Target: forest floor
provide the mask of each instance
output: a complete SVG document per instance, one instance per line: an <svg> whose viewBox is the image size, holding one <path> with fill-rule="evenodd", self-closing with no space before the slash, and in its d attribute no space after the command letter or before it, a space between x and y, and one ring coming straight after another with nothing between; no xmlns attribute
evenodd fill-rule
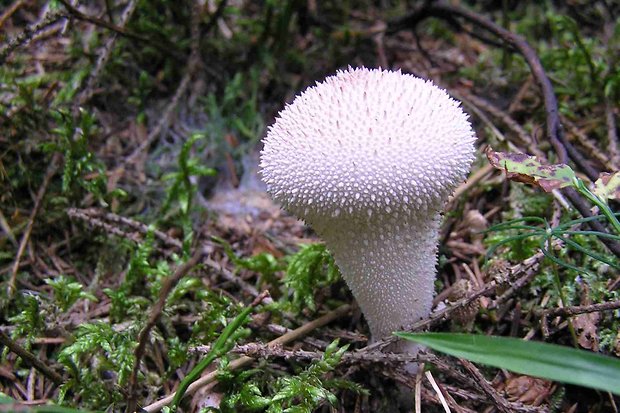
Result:
<svg viewBox="0 0 620 413"><path fill-rule="evenodd" d="M469 180L456 190L443 220L433 316L414 328L524 338L620 357L620 239L607 219L582 220L598 212L593 204L571 188L546 193L543 188L512 181L490 165L484 150L529 153L545 164L568 164L588 186L603 172L620 171L618 127L620 92L620 4L612 1L523 2L455 1L449 4L407 1L355 2L200 0L173 2L162 0L0 0L0 345L0 411L159 411L169 405L182 382L189 383L201 363L207 365L178 406L184 412L343 412L442 411L467 412L619 412L620 397L604 391L513 373L426 350L420 356L430 374L408 375L399 356L369 347L367 324L327 250L311 229L273 204L257 174L260 142L278 112L306 87L347 66L388 67L431 80L463 103L477 133L477 157ZM399 400L415 393L422 407Z"/></svg>

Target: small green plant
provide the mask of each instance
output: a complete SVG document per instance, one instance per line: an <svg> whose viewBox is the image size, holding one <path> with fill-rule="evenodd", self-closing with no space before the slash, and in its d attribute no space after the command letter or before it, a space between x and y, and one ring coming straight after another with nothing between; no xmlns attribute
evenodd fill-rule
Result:
<svg viewBox="0 0 620 413"><path fill-rule="evenodd" d="M235 265L238 268L240 268L255 272L261 275L261 281L264 281L272 283L275 281L275 276L276 272L283 270L286 266L271 254L267 253L260 253L254 256L247 258L239 258L226 240L212 235L211 239L221 245L222 245L227 256Z"/></svg>
<svg viewBox="0 0 620 413"><path fill-rule="evenodd" d="M321 359L315 361L295 375L287 375L279 378L270 385L265 385L273 380L263 378L267 373L261 369L257 369L241 373L234 377L235 386L242 385L226 396L219 411L225 413L239 411L265 411L269 413L310 413L325 405L336 406L337 400L333 390L346 389L358 394L368 394L368 392L360 386L349 381L328 377L328 373L332 372L340 361L348 346L338 347L337 339L327 347ZM234 378L227 372L222 379L227 382ZM258 376L251 381L251 376Z"/></svg>
<svg viewBox="0 0 620 413"><path fill-rule="evenodd" d="M128 318L132 318L142 314L149 304L148 298L138 293L138 289L142 286L150 273L154 272L158 269L149 261L154 249L154 241L152 232L148 232L144 241L135 247L127 267L124 280L117 288L106 288L102 290L111 300L110 316L113 322L123 322Z"/></svg>
<svg viewBox="0 0 620 413"><path fill-rule="evenodd" d="M115 386L122 386L126 383L134 363L134 357L133 353L136 342L137 331L134 327L124 331L117 331L109 324L102 322L81 324L75 333L73 342L61 350L58 356L58 361L65 366L70 373L71 378L62 385L59 401L63 401L69 391L74 392L81 395L86 405L95 407L121 401L124 397Z"/></svg>
<svg viewBox="0 0 620 413"><path fill-rule="evenodd" d="M332 256L327 249L324 244L317 244L302 245L299 251L287 258L288 264L286 272L283 281L284 285L292 290L292 297L289 303L298 311L305 307L315 310L314 297L316 290L327 286L339 279L340 274Z"/></svg>
<svg viewBox="0 0 620 413"><path fill-rule="evenodd" d="M178 170L164 175L161 180L172 182L166 192L166 198L161 209L163 215L167 213L171 210L173 204L177 206L180 219L184 234L183 242L184 252L188 254L193 234L192 221L191 223L190 214L196 190L196 186L192 181L192 177L211 176L215 175L215 170L204 166L199 159L191 156L191 152L194 145L205 138L205 135L200 133L194 133L190 137L183 145L179 154L178 161Z"/></svg>
<svg viewBox="0 0 620 413"><path fill-rule="evenodd" d="M139 75L137 85L132 91L132 95L127 99L128 103L136 107L138 112L136 121L141 124L146 124L146 106L148 101L148 97L153 87L153 81L149 75L145 70L142 70Z"/></svg>
<svg viewBox="0 0 620 413"><path fill-rule="evenodd" d="M175 412L184 396L186 391L190 384L197 380L205 369L216 359L223 356L230 351L237 341L243 337L248 335L248 331L241 328L246 322L248 317L260 301L256 301L248 306L228 324L220 334L216 341L212 345L210 350L207 354L204 359L199 362L188 374L181 382L175 394L172 402L170 411Z"/></svg>
<svg viewBox="0 0 620 413"><path fill-rule="evenodd" d="M94 196L103 206L107 206L107 201L112 197L125 195L122 190L116 189L109 194L107 190L107 179L104 166L89 149L89 141L96 131L96 120L92 114L81 108L76 119L67 110L59 110L52 113L57 125L52 131L57 137L56 141L44 143L42 146L45 152L61 152L64 156L64 164L62 178L62 193L75 198L82 193L76 189L81 188Z"/></svg>
<svg viewBox="0 0 620 413"><path fill-rule="evenodd" d="M593 217L571 220L552 228L546 219L539 217L525 217L504 222L491 227L485 232L499 232L508 231L513 232L517 231L516 235L501 236L501 241L494 243L492 247L487 250L486 257L491 257L500 247L530 238L537 239L537 245L547 258L563 267L586 273L591 272L584 268L580 268L556 256L551 245L554 239L564 242L567 247L584 254L613 268L620 270L620 264L611 258L598 253L593 249L585 247L580 243L571 238L578 235L587 236L595 236L613 239L620 241L620 236L588 230L571 230L575 226L595 220L603 220L604 216L595 216ZM528 225L529 222L540 224L538 225Z"/></svg>
<svg viewBox="0 0 620 413"><path fill-rule="evenodd" d="M592 285L596 285L600 276L589 268L596 268L601 264L620 271L620 263L606 251L600 251L600 245L590 242L595 237L620 241L620 225L617 214L610 209L607 200L619 196L620 181L617 174L602 174L591 192L569 166L563 164L553 165L543 165L534 157L521 154L501 153L488 150L487 155L492 165L506 173L509 179L534 185L547 192L564 187L573 187L601 211L603 215L565 221L553 227L542 217L531 216L514 219L492 226L486 232L503 233L502 237L487 250L486 258L490 257L503 245L519 245L528 240L534 241L536 245L553 264L550 269L557 294L565 305L569 303L567 292L574 291L576 277L580 275L587 277ZM617 234L604 233L599 231L578 229L582 225L597 220L607 220ZM576 252L589 259L584 261L587 265L576 265L571 252ZM567 269L573 275L563 282L555 266ZM559 252L553 246L554 240L561 241L564 246Z"/></svg>
<svg viewBox="0 0 620 413"><path fill-rule="evenodd" d="M87 299L92 301L96 301L96 298L93 294L83 291L83 286L79 283L72 279L61 274L53 279L48 278L44 281L53 288L55 303L62 312L66 311L79 299Z"/></svg>
<svg viewBox="0 0 620 413"><path fill-rule="evenodd" d="M25 294L18 300L17 304L21 311L17 314L9 318L8 321L16 327L12 333L12 338L22 337L26 337L26 348L29 348L31 343L45 328L45 317L41 310L41 305L40 298L34 295L29 294Z"/></svg>

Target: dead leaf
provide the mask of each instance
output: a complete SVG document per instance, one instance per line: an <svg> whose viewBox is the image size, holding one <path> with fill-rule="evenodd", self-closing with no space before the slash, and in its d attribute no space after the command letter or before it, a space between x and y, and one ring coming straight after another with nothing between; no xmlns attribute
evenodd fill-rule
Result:
<svg viewBox="0 0 620 413"><path fill-rule="evenodd" d="M573 170L566 164L543 165L536 157L520 153L510 153L496 152L487 147L486 154L492 166L497 169L505 171L508 179L537 186L547 192L564 187L573 186L576 176Z"/></svg>
<svg viewBox="0 0 620 413"><path fill-rule="evenodd" d="M599 315L596 313L586 313L584 314L579 314L573 318L573 326L576 331L579 345L584 348L597 352L599 349L599 339L597 331L597 324L599 320Z"/></svg>
<svg viewBox="0 0 620 413"><path fill-rule="evenodd" d="M594 183L594 187L593 191L603 202L607 203L607 200L610 199L620 200L620 172L616 172L612 173L601 173L598 180Z"/></svg>
<svg viewBox="0 0 620 413"><path fill-rule="evenodd" d="M529 405L537 406L542 404L542 403L549 395L553 386L553 383L543 379L526 376L520 376L514 375L507 378L506 381L504 390L508 396L508 400L514 402L520 402Z"/></svg>

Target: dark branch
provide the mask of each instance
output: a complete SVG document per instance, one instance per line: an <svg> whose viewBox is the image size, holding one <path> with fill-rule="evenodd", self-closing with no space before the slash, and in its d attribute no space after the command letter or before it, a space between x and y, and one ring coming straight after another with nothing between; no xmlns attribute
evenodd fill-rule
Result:
<svg viewBox="0 0 620 413"><path fill-rule="evenodd" d="M531 70L534 77L541 88L546 112L546 132L560 163L567 163L569 156L580 169L586 173L591 180L596 180L599 174L566 139L563 135L560 121L557 101L552 84L545 71L536 52L523 37L509 31L480 15L463 8L440 2L428 3L412 13L388 24L388 33L407 27L413 27L425 18L435 17L450 21L456 16L473 23L499 37L510 48L518 51L525 59Z"/></svg>

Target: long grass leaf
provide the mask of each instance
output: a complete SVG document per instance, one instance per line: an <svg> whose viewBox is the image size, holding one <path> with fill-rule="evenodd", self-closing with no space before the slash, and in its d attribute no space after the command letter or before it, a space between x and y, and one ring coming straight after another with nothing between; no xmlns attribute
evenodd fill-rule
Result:
<svg viewBox="0 0 620 413"><path fill-rule="evenodd" d="M592 231L584 230L582 231L563 231L562 234L569 235L590 235L599 237L612 239L618 241L620 241L620 236L604 233L597 231Z"/></svg>
<svg viewBox="0 0 620 413"><path fill-rule="evenodd" d="M496 243L489 248L484 258L487 259L492 256L495 251L500 247L506 244L516 241L536 236L540 236L544 234L544 231L540 230L537 232L522 234L520 234L508 237Z"/></svg>
<svg viewBox="0 0 620 413"><path fill-rule="evenodd" d="M513 371L519 373L606 391L620 395L620 360L587 351L551 344L504 337L449 333L395 333L397 336L420 343L433 349L450 355L467 359L476 362Z"/></svg>
<svg viewBox="0 0 620 413"><path fill-rule="evenodd" d="M542 239L540 246L541 251L545 256L545 257L549 259L558 265L559 265L572 270L583 273L593 274L592 272L583 268L578 267L558 258L549 252L549 251L545 245L545 241Z"/></svg>
<svg viewBox="0 0 620 413"><path fill-rule="evenodd" d="M601 255L597 254L589 249L585 248L576 242L568 238L563 237L557 234L556 233L556 237L558 238L575 249L593 258L594 259L604 263L616 269L620 269L620 265L616 262L609 260Z"/></svg>

